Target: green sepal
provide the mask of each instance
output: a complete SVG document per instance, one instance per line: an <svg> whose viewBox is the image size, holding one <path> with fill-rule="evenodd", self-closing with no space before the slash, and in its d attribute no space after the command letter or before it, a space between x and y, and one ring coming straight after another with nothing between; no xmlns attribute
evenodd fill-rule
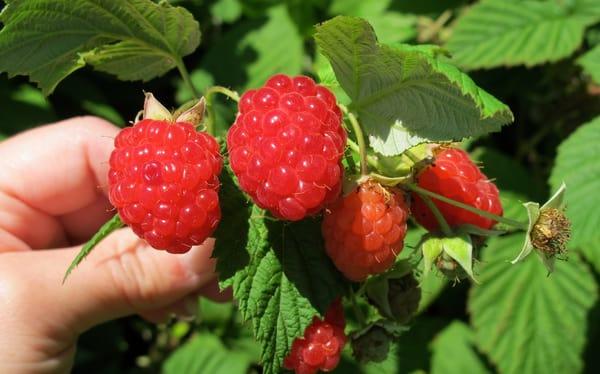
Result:
<svg viewBox="0 0 600 374"><path fill-rule="evenodd" d="M421 249L424 261L423 276L427 275L440 256L444 254L450 257L460 265L473 281L477 282L473 272L473 247L470 235L465 232L459 233L451 237L438 237L426 235L421 242Z"/></svg>

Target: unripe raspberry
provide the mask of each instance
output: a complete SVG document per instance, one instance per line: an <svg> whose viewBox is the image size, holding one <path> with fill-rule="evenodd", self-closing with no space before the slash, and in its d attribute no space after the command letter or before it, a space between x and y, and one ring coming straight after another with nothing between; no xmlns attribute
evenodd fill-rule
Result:
<svg viewBox="0 0 600 374"><path fill-rule="evenodd" d="M109 197L111 202L117 209L122 221L131 227L136 234L147 241L152 247L174 253L187 252L191 246L201 244L214 231L220 220L220 213L218 193L219 183L218 176L221 170L222 162L218 145L214 138L205 133L197 132L191 124L161 120L144 119L133 126L121 130L115 140L115 148L110 156L109 185Z"/></svg>
<svg viewBox="0 0 600 374"><path fill-rule="evenodd" d="M322 230L327 253L339 270L349 279L353 281L362 281L370 275L384 272L393 265L396 256L403 248L403 242L407 228L406 222L408 218L409 212L403 196L400 192L386 189L374 182L369 181L360 185L357 189L346 196L341 198L326 210L322 225Z"/></svg>
<svg viewBox="0 0 600 374"><path fill-rule="evenodd" d="M421 291L418 282L411 272L399 278L389 278L387 281L387 298L378 302L378 300L369 299L370 303L378 309L381 315L387 318L392 319L398 323L403 324L408 323L418 308L421 297ZM380 303L386 303L386 305L380 305Z"/></svg>
<svg viewBox="0 0 600 374"><path fill-rule="evenodd" d="M499 192L497 188L480 170L465 151L454 148L444 148L435 155L434 164L426 167L417 175L419 187L457 201L497 215L502 215L503 211L499 196ZM494 225L495 221L449 204L432 198L432 200L451 227L469 224L485 229L489 229ZM430 231L435 231L439 229L439 223L429 208L417 193L412 193L414 202L411 208L415 218L418 222Z"/></svg>
<svg viewBox="0 0 600 374"><path fill-rule="evenodd" d="M359 362L365 364L371 362L383 362L387 357L389 352L391 336L383 327L376 325L372 326L366 331L357 336L353 336L351 343L353 355Z"/></svg>
<svg viewBox="0 0 600 374"><path fill-rule="evenodd" d="M270 78L263 87L243 93L239 103L239 112L227 135L227 144L231 166L243 190L248 193L256 204L281 219L296 221L320 211L324 205L336 199L341 189L342 171L341 160L346 142L346 134L341 124L342 115L334 96L327 88L316 84L312 79L304 76L290 77L280 74Z"/></svg>
<svg viewBox="0 0 600 374"><path fill-rule="evenodd" d="M327 372L336 368L339 362L341 354L347 339L344 333L345 323L341 302L338 300L331 305L323 320L315 316L311 325L306 328L303 337L298 338L294 341L290 352L284 361L284 367L289 370L293 370L297 374L304 374L315 373L319 371Z"/></svg>

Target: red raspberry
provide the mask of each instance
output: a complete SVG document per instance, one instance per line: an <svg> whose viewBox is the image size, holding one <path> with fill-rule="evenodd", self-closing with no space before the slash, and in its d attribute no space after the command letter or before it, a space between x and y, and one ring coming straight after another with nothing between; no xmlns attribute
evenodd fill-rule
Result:
<svg viewBox="0 0 600 374"><path fill-rule="evenodd" d="M503 215L503 209L499 197L499 192L497 188L480 170L465 151L454 148L445 148L436 153L434 164L427 167L418 174L418 185L423 188L446 197L498 215ZM435 199L432 200L451 227L467 224L474 225L484 229L490 229L496 222L478 215ZM433 214L424 202L417 194L412 193L414 201L412 211L417 221L431 232L439 228L438 222Z"/></svg>
<svg viewBox="0 0 600 374"><path fill-rule="evenodd" d="M393 265L396 256L403 248L403 242L407 229L408 210L402 194L384 189L381 185L374 182L362 183L359 188L336 202L326 211L322 226L322 231L325 242L327 253L339 270L349 279L355 281L362 281L369 275L383 272Z"/></svg>
<svg viewBox="0 0 600 374"><path fill-rule="evenodd" d="M219 183L218 176L221 170L222 162L218 145L214 138L205 133L197 132L191 124L157 120L145 119L121 131L115 139L115 148L110 157L109 183L110 189L109 197L112 204L116 207L123 222L130 226L136 234L147 241L152 247L174 253L183 253L188 251L191 246L201 244L214 231L220 219L220 213L218 193Z"/></svg>
<svg viewBox="0 0 600 374"><path fill-rule="evenodd" d="M325 316L324 321L315 316L311 325L306 328L303 337L298 338L294 341L290 352L284 361L284 367L289 370L294 370L296 374L306 374L315 373L320 370L325 372L330 371L336 368L339 362L342 350L345 344L347 339L344 333L345 321L341 303L338 299L330 307Z"/></svg>
<svg viewBox="0 0 600 374"><path fill-rule="evenodd" d="M226 136L231 166L239 181L241 188L250 195L257 205L268 210L278 218L295 221L316 213L326 204L336 199L341 189L342 171L341 160L346 142L346 133L341 125L342 115L334 96L327 88L316 84L312 79L304 76L290 77L280 74L270 78L262 88L248 91L241 97L238 116Z"/></svg>

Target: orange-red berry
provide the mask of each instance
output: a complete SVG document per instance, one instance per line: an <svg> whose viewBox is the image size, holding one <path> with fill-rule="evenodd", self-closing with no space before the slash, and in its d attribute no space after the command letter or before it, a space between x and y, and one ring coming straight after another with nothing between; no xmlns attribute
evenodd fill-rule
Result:
<svg viewBox="0 0 600 374"><path fill-rule="evenodd" d="M326 251L338 269L349 279L355 281L362 281L370 275L383 272L393 265L396 256L403 248L403 242L407 228L406 224L409 213L403 194L394 190L389 190L374 182L369 181L360 185L357 189L346 196L341 198L326 210L322 226L322 231L326 247Z"/></svg>

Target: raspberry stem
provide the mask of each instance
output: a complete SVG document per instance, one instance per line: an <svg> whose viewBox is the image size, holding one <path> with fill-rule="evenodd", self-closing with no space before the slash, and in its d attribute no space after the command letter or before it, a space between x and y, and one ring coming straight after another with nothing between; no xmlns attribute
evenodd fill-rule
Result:
<svg viewBox="0 0 600 374"><path fill-rule="evenodd" d="M352 129L357 139L359 156L360 156L360 165L361 175L367 175L368 173L367 147L365 142L363 133L359 123L354 114L348 110L348 108L341 104L338 104L341 109L346 115L352 127Z"/></svg>
<svg viewBox="0 0 600 374"><path fill-rule="evenodd" d="M206 106L207 118L205 124L207 134L214 135L215 114L213 104L213 98L214 94L219 93L224 95L237 102L239 102L240 98L237 92L234 91L222 86L212 86L205 91L204 95L206 102Z"/></svg>
<svg viewBox="0 0 600 374"><path fill-rule="evenodd" d="M516 228L523 231L527 231L528 225L525 223L491 213L474 207L438 194L425 189L415 184L403 184L403 187L415 192L422 197L427 197L434 198L443 202L466 210L481 216ZM431 210L435 213L435 211Z"/></svg>
<svg viewBox="0 0 600 374"><path fill-rule="evenodd" d="M445 236L452 236L452 230L444 217L438 208L429 197L422 194L419 195L430 210L431 210L439 225L442 232Z"/></svg>
<svg viewBox="0 0 600 374"><path fill-rule="evenodd" d="M188 71L182 59L175 60L176 66L183 80L188 87L191 91L195 99L199 98L199 94L192 82Z"/></svg>
<svg viewBox="0 0 600 374"><path fill-rule="evenodd" d="M380 168L379 167L379 164L377 158L373 156L367 154L367 161L370 166L376 169ZM358 145L353 140L349 139L347 139L347 144L350 149L359 154L360 154L360 149Z"/></svg>
<svg viewBox="0 0 600 374"><path fill-rule="evenodd" d="M365 327L366 325L366 318L359 306L356 299L356 294L353 289L352 285L349 285L349 289L351 302L353 311L358 321L361 328Z"/></svg>

